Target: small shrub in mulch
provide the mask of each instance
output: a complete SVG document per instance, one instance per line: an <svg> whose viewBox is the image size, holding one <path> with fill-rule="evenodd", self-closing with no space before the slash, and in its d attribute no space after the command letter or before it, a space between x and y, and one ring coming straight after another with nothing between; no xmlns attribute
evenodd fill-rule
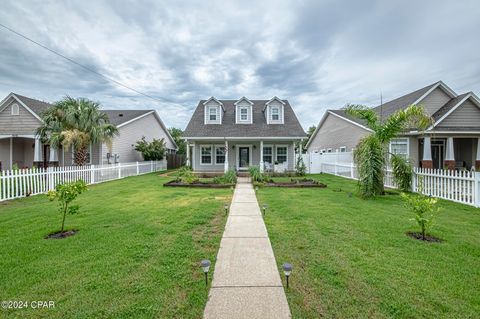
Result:
<svg viewBox="0 0 480 319"><path fill-rule="evenodd" d="M44 239L62 239L68 237L73 236L79 231L77 230L68 230L64 231L59 231L52 233L48 234Z"/></svg>
<svg viewBox="0 0 480 319"><path fill-rule="evenodd" d="M433 236L427 235L426 235L424 239L421 232L408 232L405 234L412 238L423 241L428 242L438 242L438 243L442 242L442 239Z"/></svg>
<svg viewBox="0 0 480 319"><path fill-rule="evenodd" d="M327 187L327 185L312 179L307 179L303 178L305 179L293 179L292 178L290 182L276 182L270 179L263 184L263 186L272 187L282 187L299 188L303 188L314 187L323 188Z"/></svg>

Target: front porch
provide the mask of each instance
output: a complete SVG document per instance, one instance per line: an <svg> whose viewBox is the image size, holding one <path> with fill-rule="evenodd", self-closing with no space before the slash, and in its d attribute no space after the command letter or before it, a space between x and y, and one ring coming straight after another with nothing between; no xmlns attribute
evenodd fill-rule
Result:
<svg viewBox="0 0 480 319"><path fill-rule="evenodd" d="M295 164L296 144L300 141L283 140L196 140L194 141L187 141L187 165L190 165L194 171L201 172L225 172L228 170L234 170L238 172L246 172L250 166L258 166L261 171L272 171L283 172L295 170Z"/></svg>
<svg viewBox="0 0 480 319"><path fill-rule="evenodd" d="M53 165L58 165L58 153L52 149L47 145L44 145L32 135L2 135L0 138L0 170L9 170L15 167L20 168L45 167Z"/></svg>
<svg viewBox="0 0 480 319"><path fill-rule="evenodd" d="M419 139L418 148L419 146L420 167L426 168L460 170L480 169L480 138L471 136L462 136L460 135L452 136L433 135Z"/></svg>

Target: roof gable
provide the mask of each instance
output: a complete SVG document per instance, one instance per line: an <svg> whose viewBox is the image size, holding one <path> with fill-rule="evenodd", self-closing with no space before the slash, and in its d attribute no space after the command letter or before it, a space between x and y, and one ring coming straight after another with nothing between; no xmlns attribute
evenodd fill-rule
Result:
<svg viewBox="0 0 480 319"><path fill-rule="evenodd" d="M465 106L469 101L472 105L477 107L474 114L467 115L462 124L467 124L468 120L473 120L473 124L480 126L480 123L476 124L478 117L480 114L480 100L473 92L469 92L458 96L452 99L436 112L433 116L435 122L430 129L436 127L441 124L445 121L447 121L449 117L459 112L461 108Z"/></svg>

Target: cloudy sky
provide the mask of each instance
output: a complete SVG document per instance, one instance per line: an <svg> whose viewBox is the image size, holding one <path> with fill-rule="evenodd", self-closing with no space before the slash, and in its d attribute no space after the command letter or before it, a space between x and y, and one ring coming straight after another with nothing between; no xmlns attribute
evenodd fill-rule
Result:
<svg viewBox="0 0 480 319"><path fill-rule="evenodd" d="M86 97L98 101L106 108L155 108L168 126L184 128L198 101L212 96L225 99L234 99L243 96L253 99L268 99L275 95L290 100L305 129L312 124L317 124L326 109L341 107L347 103L379 104L381 91L385 101L441 80L457 92L472 91L480 95L480 4L479 0L465 1L365 1L248 1L92 1L30 1L2 0L1 23L105 75L157 98L162 102L143 97L70 63L0 27L0 95L5 96L11 91L46 101L55 101L66 95Z"/></svg>

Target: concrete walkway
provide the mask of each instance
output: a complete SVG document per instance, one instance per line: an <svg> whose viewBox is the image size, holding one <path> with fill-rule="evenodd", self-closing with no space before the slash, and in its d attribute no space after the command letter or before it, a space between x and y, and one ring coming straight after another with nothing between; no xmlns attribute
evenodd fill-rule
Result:
<svg viewBox="0 0 480 319"><path fill-rule="evenodd" d="M278 319L291 317L288 305L273 252L253 187L248 178L239 178L234 194L229 215L218 253L212 285L203 318L227 318L231 319L242 318L260 318L264 319L273 318Z"/></svg>

